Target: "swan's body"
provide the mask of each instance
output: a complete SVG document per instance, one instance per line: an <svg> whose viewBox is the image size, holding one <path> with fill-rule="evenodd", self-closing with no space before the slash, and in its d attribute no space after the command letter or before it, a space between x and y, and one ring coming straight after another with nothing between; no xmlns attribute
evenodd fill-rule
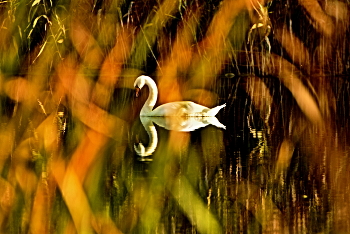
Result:
<svg viewBox="0 0 350 234"><path fill-rule="evenodd" d="M226 126L219 122L219 121L216 117L212 116L208 117L195 117L173 116L167 116L165 117L142 117L139 119L147 119L151 121L161 127L168 130L184 132L190 132L205 127L209 125L213 125L219 128L227 129L226 128Z"/></svg>
<svg viewBox="0 0 350 234"><path fill-rule="evenodd" d="M172 102L164 104L158 107L153 110L157 100L158 90L156 85L152 78L145 76L139 76L135 81L134 86L142 89L145 84L149 87L149 96L141 110L140 116L185 116L189 117L196 116L201 116L205 117L214 116L219 112L219 110L226 106L225 104L215 107L211 109L207 107L200 105L190 101L186 101Z"/></svg>

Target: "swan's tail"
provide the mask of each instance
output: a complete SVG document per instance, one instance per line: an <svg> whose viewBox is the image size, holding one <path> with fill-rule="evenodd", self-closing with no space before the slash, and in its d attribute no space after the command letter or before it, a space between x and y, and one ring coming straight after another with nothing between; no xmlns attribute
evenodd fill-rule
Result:
<svg viewBox="0 0 350 234"><path fill-rule="evenodd" d="M206 114L209 116L215 116L219 111L221 109L225 107L226 107L226 102L225 104L215 107L209 110Z"/></svg>

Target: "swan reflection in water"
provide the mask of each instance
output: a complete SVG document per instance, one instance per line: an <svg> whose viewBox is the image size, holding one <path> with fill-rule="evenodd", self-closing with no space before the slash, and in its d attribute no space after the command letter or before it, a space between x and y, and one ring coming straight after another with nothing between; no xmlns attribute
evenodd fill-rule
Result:
<svg viewBox="0 0 350 234"><path fill-rule="evenodd" d="M195 117L175 116L157 117L153 117L141 116L140 118L141 122L145 129L149 137L149 143L146 148L141 142L134 145L135 152L142 157L146 157L152 155L156 149L158 142L158 138L157 131L154 125L154 123L161 127L166 129L175 131L188 132L193 131L197 129L205 127L208 125L213 125L219 128L226 129L225 125L219 122L217 118L213 116L203 117Z"/></svg>

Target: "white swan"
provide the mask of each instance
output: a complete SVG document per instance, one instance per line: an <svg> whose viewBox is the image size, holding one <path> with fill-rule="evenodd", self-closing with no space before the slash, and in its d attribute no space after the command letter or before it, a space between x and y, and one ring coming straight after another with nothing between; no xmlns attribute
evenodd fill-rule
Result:
<svg viewBox="0 0 350 234"><path fill-rule="evenodd" d="M200 105L190 101L184 101L172 102L164 104L158 107L153 110L157 100L158 90L156 84L153 79L147 76L142 75L137 78L134 83L134 86L137 90L136 96L138 96L138 93L146 84L149 88L149 96L141 110L140 116L185 116L189 117L196 116L215 116L219 111L221 109L227 105L225 104L215 107L211 109L207 107Z"/></svg>

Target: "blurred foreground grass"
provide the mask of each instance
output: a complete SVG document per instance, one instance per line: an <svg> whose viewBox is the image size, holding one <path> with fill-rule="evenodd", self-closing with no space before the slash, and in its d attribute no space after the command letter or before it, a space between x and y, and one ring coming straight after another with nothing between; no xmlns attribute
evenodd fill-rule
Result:
<svg viewBox="0 0 350 234"><path fill-rule="evenodd" d="M349 42L349 1L294 0L284 4L276 1L239 0L205 1L168 0L158 1L45 1L17 1L0 1L0 220L0 233L254 233L350 233L349 163ZM210 127L192 133L168 131L157 127L160 141L151 162L139 162L132 145L139 140L148 140L137 116L148 92L136 101L133 95L133 81L140 74L149 74L156 78L159 91L159 103L180 100L191 100L210 107L227 102L227 107L221 117L227 127L226 131Z"/></svg>

